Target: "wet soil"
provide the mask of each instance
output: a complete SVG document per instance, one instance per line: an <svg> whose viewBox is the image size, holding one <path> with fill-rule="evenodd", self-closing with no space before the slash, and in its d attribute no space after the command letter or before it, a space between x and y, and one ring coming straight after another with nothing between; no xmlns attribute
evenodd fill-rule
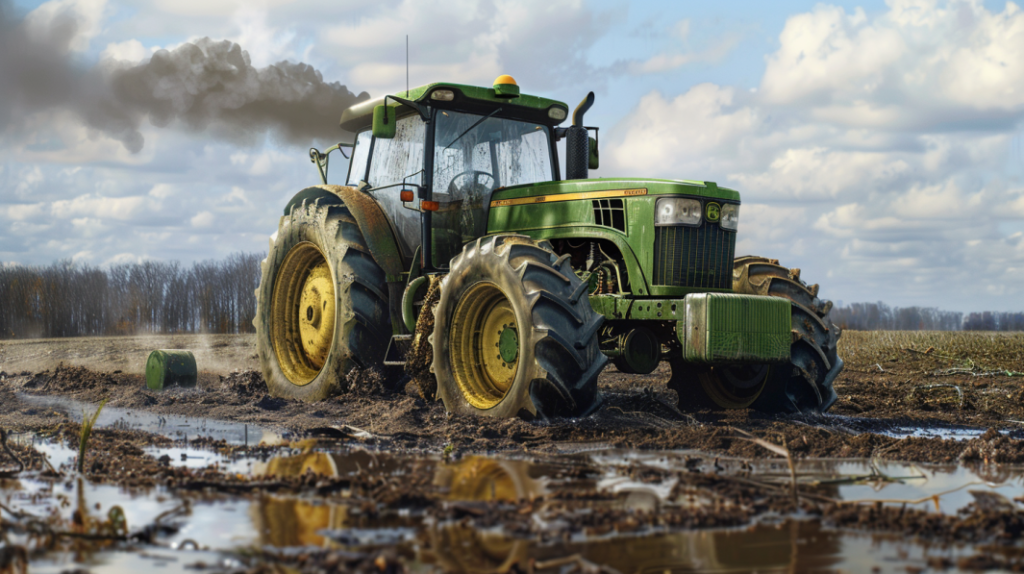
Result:
<svg viewBox="0 0 1024 574"><path fill-rule="evenodd" d="M151 454L152 448L170 449L178 442L137 431L97 428L88 445L83 475L75 475L76 457L48 463L42 445L51 443L75 453L80 431L78 423L62 423L28 443L7 441L0 457L0 469L24 462L16 477L0 480L0 538L10 542L0 548L18 549L31 560L67 554L88 565L96 553L152 556L160 549L174 548L186 571L245 572L395 572L422 570L463 572L548 571L638 572L649 566L737 571L788 569L799 571L843 563L848 570L863 571L883 558L857 554L858 531L876 536L868 544L876 553L886 534L900 537L890 558L903 572L918 568L1020 568L1024 523L1024 498L1012 499L982 484L970 492L972 500L953 512L935 512L927 495L920 500L886 500L886 486L916 479L876 473L853 473L834 462L796 464L792 476L771 463L668 453L644 459L624 451L516 458L450 455L438 457L410 456L357 448L338 439L306 439L272 447L231 445L207 440L191 444L216 451L225 461L247 458L258 462L245 474L219 464L190 469L165 454ZM217 548L210 537L182 539L206 508L208 528L228 528L225 519L251 523L251 541L242 548ZM150 519L139 521L130 504L138 499L168 502ZM242 500L249 510L241 515L209 514L209 505ZM879 494L862 500L842 487L857 484L871 485ZM1013 493L1024 493L1018 472L1004 468L999 482L1014 484ZM116 484L124 494L113 500L96 496L97 485ZM219 558L208 562L180 551L220 551ZM39 511L40 500L50 500L50 512ZM133 571L112 567L96 571Z"/></svg>
<svg viewBox="0 0 1024 574"><path fill-rule="evenodd" d="M752 411L690 412L666 386L670 374L666 364L648 376L625 375L610 367L598 381L605 401L597 412L583 419L532 421L447 416L441 403L422 399L414 383L397 393L384 392L372 373L351 373L345 393L314 405L269 397L245 338L88 339L0 344L0 490L8 493L0 517L0 572L38 537L52 545L36 552L66 551L84 537L117 547L158 545L177 527L157 520L120 533L115 515L88 520L53 513L33 518L10 505L26 487L8 485L23 479L44 484L43 497L106 485L193 505L218 500L247 500L258 531L274 537L220 562L189 562L191 570L263 572L294 571L403 571L425 563L447 571L565 570L586 571L596 564L633 563L602 555L600 540L628 555L621 545L637 536L657 552L688 545L700 548L688 567L708 563L706 543L736 544L721 532L756 532L751 548L778 547L782 562L749 564L750 569L801 564L812 569L839 559L809 543L853 531L922 541L926 547L909 564L899 549L905 569L1024 569L1024 499L1006 497L982 488L954 512L938 512L939 494L908 500L844 498L840 485L863 482L882 486L903 480L874 472L857 478L842 474L842 459L960 464L986 483L1021 483L1013 465L1024 464L1024 337L986 334L926 335L845 333L841 353L848 367L834 384L840 399L827 415L776 416ZM75 456L51 462L41 447L9 438L31 436L77 453L83 410L92 411L103 399L111 410L238 422L254 428L252 443L204 437L197 426L183 436L134 430L126 423L94 429L81 476L75 473ZM146 389L140 368L153 346L195 348L201 373L196 388ZM493 556L495 547L514 550L515 560L477 567L450 553L470 541L484 549L480 556ZM181 448L214 452L223 462L194 468L175 458ZM257 429L278 429L285 438L257 445ZM240 472L230 464L239 459L267 465L262 471ZM698 543L680 533L706 529L717 532ZM644 451L675 453L653 462L633 456ZM323 515L331 519L311 526L302 522ZM42 356L57 362L32 369ZM25 544L4 543L28 532ZM592 453L627 452L600 460ZM38 397L81 401L42 403Z"/></svg>
<svg viewBox="0 0 1024 574"><path fill-rule="evenodd" d="M64 362L51 369L0 374L0 394L57 395L95 404L106 398L109 406L168 414L227 420L317 434L351 433L340 426L365 430L376 447L439 452L445 448L468 452L571 452L595 448L688 449L749 458L778 456L737 433L737 428L787 448L794 457L875 458L924 462L1024 462L1024 359L1024 337L961 333L944 348L914 348L934 341L898 340L887 345L876 342L886 335L852 332L843 334L846 368L834 384L840 399L827 415L776 416L749 410L724 412L681 412L675 392L665 387L670 374L667 363L648 376L624 375L610 366L598 382L605 402L595 414L585 418L533 422L467 417L448 418L441 402L423 400L413 383L400 393L384 393L371 374L350 373L347 393L314 405L270 397L259 373L251 369L229 371L216 367L236 361L251 364L250 348L222 337L215 345L223 355L207 364L199 361L201 372L196 389L146 390L140 369L100 371ZM0 407L0 424L36 429L44 420L60 420L60 413L5 399ZM60 341L60 356L81 355L74 345L94 346L100 343L86 339ZM180 337L174 342L185 348L209 349L209 339ZM138 355L142 342L125 338L126 355ZM6 345L7 356L18 355L16 345ZM117 347L113 339L103 339L104 348ZM977 359L961 356L966 352L978 355ZM122 359L115 364L142 362Z"/></svg>

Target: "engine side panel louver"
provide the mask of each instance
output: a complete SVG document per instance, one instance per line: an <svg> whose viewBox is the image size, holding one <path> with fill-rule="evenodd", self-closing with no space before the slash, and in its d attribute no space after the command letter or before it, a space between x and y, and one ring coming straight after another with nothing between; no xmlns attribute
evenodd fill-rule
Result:
<svg viewBox="0 0 1024 574"><path fill-rule="evenodd" d="M620 199L603 199L592 201L594 212L595 224L613 228L625 233L626 231L624 200Z"/></svg>

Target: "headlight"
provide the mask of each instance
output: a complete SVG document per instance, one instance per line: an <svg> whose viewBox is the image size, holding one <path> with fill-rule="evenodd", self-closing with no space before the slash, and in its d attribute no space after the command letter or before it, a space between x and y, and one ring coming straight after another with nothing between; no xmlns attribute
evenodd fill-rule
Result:
<svg viewBox="0 0 1024 574"><path fill-rule="evenodd" d="M724 204L721 209L720 216L720 224L721 228L736 231L738 228L739 205L735 204Z"/></svg>
<svg viewBox="0 0 1024 574"><path fill-rule="evenodd" d="M451 90L436 90L431 93L431 99L435 100L446 101L453 101L454 97L454 92Z"/></svg>
<svg viewBox="0 0 1024 574"><path fill-rule="evenodd" d="M702 218L700 201L695 199L667 197L658 199L656 207L655 225L680 225L695 226L700 224Z"/></svg>

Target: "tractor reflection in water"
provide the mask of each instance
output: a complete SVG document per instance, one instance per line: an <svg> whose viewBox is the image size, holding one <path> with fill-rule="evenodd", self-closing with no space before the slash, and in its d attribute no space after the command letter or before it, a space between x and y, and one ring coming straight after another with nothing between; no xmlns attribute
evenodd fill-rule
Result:
<svg viewBox="0 0 1024 574"><path fill-rule="evenodd" d="M360 511L360 503L321 503L289 497L266 496L253 506L253 516L262 544L278 547L310 546L340 548L392 547L407 560L433 565L450 572L497 573L529 569L554 571L573 564L605 565L605 571L632 572L657 572L682 570L721 571L772 570L796 567L826 567L840 559L839 534L824 532L814 523L789 521L775 526L758 526L740 530L702 530L638 535L565 536L553 542L512 536L499 527L483 529L468 526L463 520L432 521L410 512L368 513ZM489 503L534 500L547 496L551 468L529 462L473 456L454 463L436 462L433 482L441 499L469 513L476 507L482 515ZM262 471L268 476L301 476L311 472L335 477L366 470L378 472L400 472L404 464L388 456L359 450L343 454L313 452L272 459ZM653 494L638 492L613 501L603 500L592 504L642 510L655 503Z"/></svg>

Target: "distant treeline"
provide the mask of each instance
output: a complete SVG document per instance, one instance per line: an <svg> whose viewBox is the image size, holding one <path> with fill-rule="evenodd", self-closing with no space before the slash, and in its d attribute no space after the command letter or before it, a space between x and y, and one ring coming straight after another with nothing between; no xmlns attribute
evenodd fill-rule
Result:
<svg viewBox="0 0 1024 574"><path fill-rule="evenodd" d="M258 287L262 254L236 253L221 261L203 261L186 268L178 263L147 262L114 265L104 268L62 261L46 267L0 266L0 338L21 338L105 335L130 335L142 333L235 333L252 332L256 303L254 290Z"/></svg>
<svg viewBox="0 0 1024 574"><path fill-rule="evenodd" d="M0 339L155 333L242 333L254 331L252 322L256 309L255 290L259 285L261 253L236 253L221 261L203 261L186 268L177 263L148 262L115 265L103 268L62 261L46 267L0 266ZM925 307L894 307L878 302L833 307L831 320L846 330L949 330L1024 331L1024 313L990 312L964 314Z"/></svg>
<svg viewBox="0 0 1024 574"><path fill-rule="evenodd" d="M832 321L843 328L854 330L933 330L1024 331L1024 312L976 312L965 315L959 312L943 311L935 308L913 307L892 307L880 302L875 303L854 303L848 306L834 307L831 313Z"/></svg>

